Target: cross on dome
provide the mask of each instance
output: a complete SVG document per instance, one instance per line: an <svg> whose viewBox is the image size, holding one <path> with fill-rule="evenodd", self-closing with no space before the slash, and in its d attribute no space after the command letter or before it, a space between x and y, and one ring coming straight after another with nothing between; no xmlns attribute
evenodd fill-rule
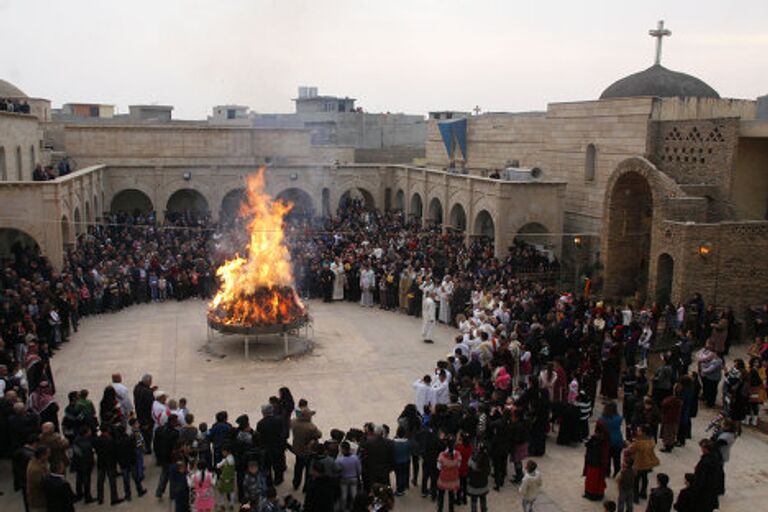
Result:
<svg viewBox="0 0 768 512"><path fill-rule="evenodd" d="M661 59L662 45L662 41L663 37L672 35L671 31L664 28L664 21L660 20L657 25L657 29L649 30L649 35L656 38L656 46L655 61L655 65L660 65Z"/></svg>

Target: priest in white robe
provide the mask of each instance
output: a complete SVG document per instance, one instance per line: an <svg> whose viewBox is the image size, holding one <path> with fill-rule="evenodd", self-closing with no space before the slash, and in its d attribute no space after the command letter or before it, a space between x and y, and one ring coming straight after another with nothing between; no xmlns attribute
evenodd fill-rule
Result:
<svg viewBox="0 0 768 512"><path fill-rule="evenodd" d="M375 288L376 282L375 273L369 266L365 265L360 275L360 287L362 292L360 306L373 307L374 305L374 297L373 293Z"/></svg>
<svg viewBox="0 0 768 512"><path fill-rule="evenodd" d="M434 294L432 291L428 291L425 295L422 304L422 338L425 343L433 343L432 339L434 326L436 322L436 304L434 298Z"/></svg>
<svg viewBox="0 0 768 512"><path fill-rule="evenodd" d="M439 321L445 324L451 324L451 301L454 289L454 284L450 275L446 275L443 280L439 288L439 292L438 293L440 302L439 313Z"/></svg>
<svg viewBox="0 0 768 512"><path fill-rule="evenodd" d="M339 258L331 264L330 269L334 273L333 290L333 295L332 297L334 301L343 300L344 298L344 293L345 279L346 279L344 266L341 260Z"/></svg>

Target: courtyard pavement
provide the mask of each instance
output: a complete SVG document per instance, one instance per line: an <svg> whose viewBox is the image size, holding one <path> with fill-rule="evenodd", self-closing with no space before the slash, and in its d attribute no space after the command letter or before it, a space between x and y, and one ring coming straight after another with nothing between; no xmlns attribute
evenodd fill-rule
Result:
<svg viewBox="0 0 768 512"><path fill-rule="evenodd" d="M156 384L174 398L186 397L197 422L212 423L215 412L227 409L231 420L246 411L254 424L260 417L259 407L282 386L288 386L296 399L305 398L316 412L315 421L326 437L331 428L347 429L370 421L394 425L404 405L413 399L411 382L433 369L436 361L450 352L456 330L440 325L436 328L435 345L421 343L419 320L397 313L365 308L349 303L324 304L314 301L309 305L314 321L314 351L285 361L256 360L261 351L273 353L277 346L266 350L253 344L250 362L243 359L243 344L236 339L217 338L212 347L206 347L205 305L201 300L137 306L118 313L84 319L81 328L52 360L60 405L64 408L67 391L88 388L96 404L114 372L122 372L124 382L130 389L144 373L152 373ZM750 430L735 443L727 468L727 494L721 501L721 511L761 510L768 501L768 444L765 437ZM537 511L599 511L603 508L582 498L583 448L559 447L550 439L545 457L536 458L543 473L545 495L537 502ZM680 489L684 472L692 471L700 455L696 443L689 443L686 447L658 455L662 463L658 471L669 473L673 490ZM115 507L78 504L78 510L169 511L169 501L153 498L158 473L148 456L147 496ZM19 493L13 493L9 461L0 461L0 511L23 510ZM519 495L510 483L499 493L491 491L489 502L490 511L512 511L521 509ZM397 510L416 511L436 510L436 506L412 490L397 502ZM701 438L713 412L703 409L694 425L694 440ZM616 498L615 483L609 480L608 498ZM278 489L280 495L289 494L288 484ZM288 455L290 472L294 457Z"/></svg>

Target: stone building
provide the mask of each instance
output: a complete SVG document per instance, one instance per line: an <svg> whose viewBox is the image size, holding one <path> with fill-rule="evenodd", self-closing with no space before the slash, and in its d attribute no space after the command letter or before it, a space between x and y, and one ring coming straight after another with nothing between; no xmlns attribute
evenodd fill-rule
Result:
<svg viewBox="0 0 768 512"><path fill-rule="evenodd" d="M768 247L768 122L757 118L757 101L721 98L715 90L698 78L664 68L657 62L654 66L614 82L595 100L548 104L547 111L466 116L465 153L447 151L439 129L443 119L431 119L426 151L428 166L440 168L459 167L480 176L511 167L540 168L543 176L567 183L564 208L563 257L572 268L587 271L604 296L619 299L633 297L639 302L684 301L699 291L708 302L742 309L764 302L768 296L768 262L756 256Z"/></svg>

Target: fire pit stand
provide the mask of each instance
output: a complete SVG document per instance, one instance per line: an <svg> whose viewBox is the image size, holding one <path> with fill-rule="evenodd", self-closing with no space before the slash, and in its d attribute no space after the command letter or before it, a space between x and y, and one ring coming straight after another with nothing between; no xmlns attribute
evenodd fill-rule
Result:
<svg viewBox="0 0 768 512"><path fill-rule="evenodd" d="M244 355L246 360L250 360L250 343L253 338L258 344L261 339L278 338L282 339L284 350L284 357L290 356L289 341L291 337L302 339L308 342L310 329L314 331L310 316L306 314L290 323L284 324L260 325L249 326L223 323L209 317L207 324L207 343L208 347L214 340L217 332L222 336L243 336Z"/></svg>

